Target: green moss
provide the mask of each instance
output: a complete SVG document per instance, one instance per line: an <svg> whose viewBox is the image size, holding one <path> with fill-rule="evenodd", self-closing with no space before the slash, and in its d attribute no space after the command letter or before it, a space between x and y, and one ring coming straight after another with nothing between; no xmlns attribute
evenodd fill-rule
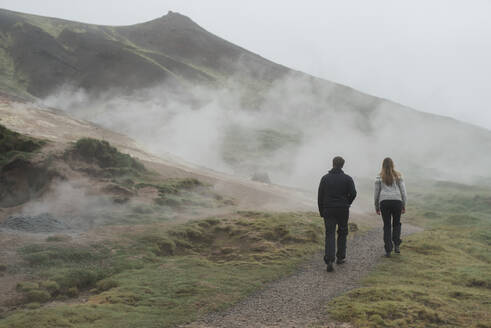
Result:
<svg viewBox="0 0 491 328"><path fill-rule="evenodd" d="M401 248L401 254L382 261L363 283L363 287L351 291L329 303L328 311L333 319L362 327L471 327L490 326L489 311L489 299L491 299L491 256L489 250L489 241L491 237L491 203L486 201L491 194L491 189L465 187L451 183L439 183L433 186L425 186L426 190L417 190L419 195L415 197L407 215L411 215L414 222L418 222L427 228L424 232L405 238Z"/></svg>
<svg viewBox="0 0 491 328"><path fill-rule="evenodd" d="M0 89L8 94L19 96L29 99L33 97L27 92L28 78L24 73L16 69L14 60L10 54L10 48L13 42L11 33L0 32Z"/></svg>
<svg viewBox="0 0 491 328"><path fill-rule="evenodd" d="M29 303L25 305L27 309L32 310L33 310L37 309L41 307L41 304L37 302L32 302L34 303Z"/></svg>
<svg viewBox="0 0 491 328"><path fill-rule="evenodd" d="M20 253L23 259L31 266L48 266L57 265L58 263L75 262L79 262L98 259L104 255L100 252L89 248L68 246L46 246L35 244L34 245L30 245L20 249Z"/></svg>
<svg viewBox="0 0 491 328"><path fill-rule="evenodd" d="M316 241L283 243L279 241L264 241L261 236L269 232L282 234L286 231L297 240L307 239L309 233L322 234L322 222L315 213L256 213L253 217L236 214L223 218L211 218L171 227L156 225L148 226L146 230L127 236L119 243L109 245L112 251L93 261L89 259L79 262L70 261L71 256L57 256L62 259L56 266L34 266L38 273L59 285L60 294L55 298L76 296L72 291L90 290L91 295L86 303L77 305L62 305L14 311L0 322L0 327L105 327L109 326L126 327L169 327L191 321L205 313L225 308L271 281L291 272L306 255L319 250L321 243ZM45 290L49 284L44 281L31 286L33 290ZM87 274L87 270L93 272L98 267L105 268L101 275Z"/></svg>
<svg viewBox="0 0 491 328"><path fill-rule="evenodd" d="M20 13L19 16L22 16L26 21L28 23L37 27L41 29L45 32L49 34L56 39L61 33L65 29L70 29L79 32L86 31L87 27L91 25L80 23L70 22L59 19L52 18L33 15L25 14Z"/></svg>
<svg viewBox="0 0 491 328"><path fill-rule="evenodd" d="M72 149L68 150L67 155L70 155L77 159L84 161L88 163L93 163L106 170L113 176L118 176L135 174L137 175L146 171L143 164L129 155L120 152L106 141L89 138L82 138L77 141Z"/></svg>
<svg viewBox="0 0 491 328"><path fill-rule="evenodd" d="M12 161L17 158L27 158L34 152L40 149L45 143L45 141L26 136L13 131L9 129L2 125L0 125L0 167Z"/></svg>
<svg viewBox="0 0 491 328"><path fill-rule="evenodd" d="M132 266L131 261L119 262L112 259L108 250L103 246L84 247L67 245L46 245L34 244L20 249L19 252L26 263L40 278L40 282L25 282L18 284L17 290L24 294L25 302L38 302L42 303L47 301L53 297L73 297L78 295L79 291L88 290L95 287L99 281L108 277L113 274ZM49 294L51 298L46 298L33 300L29 293L35 291L35 296L40 292L45 292Z"/></svg>
<svg viewBox="0 0 491 328"><path fill-rule="evenodd" d="M137 184L136 187L138 189L146 187L152 187L156 188L161 196L168 194L176 194L184 190L191 190L197 187L206 186L201 182L194 178L184 178L182 179L169 179L163 182L157 183L149 183L145 182Z"/></svg>
<svg viewBox="0 0 491 328"><path fill-rule="evenodd" d="M134 184L133 188L137 190L148 187L154 188L158 191L159 197L154 199L155 204L160 206L179 210L184 209L189 210L193 208L215 208L233 205L234 201L217 194L210 188L210 185L204 183L194 178L168 179L159 181L155 178L151 179L147 177L143 177L140 182Z"/></svg>
<svg viewBox="0 0 491 328"><path fill-rule="evenodd" d="M70 240L71 238L70 236L66 235L53 235L48 237L44 240L47 242L65 242Z"/></svg>
<svg viewBox="0 0 491 328"><path fill-rule="evenodd" d="M35 290L39 288L39 284L36 282L30 282L26 281L28 282L22 282L17 284L16 289L17 291L22 292L27 292L33 290Z"/></svg>
<svg viewBox="0 0 491 328"><path fill-rule="evenodd" d="M276 152L286 149L295 149L302 142L302 133L295 131L290 131L286 132L281 130L263 129L249 129L238 126L231 126L226 132L225 140L222 149L222 156L227 163L236 166L238 165L244 169L254 172L257 166L257 162L269 157ZM272 169L275 167L273 163L270 168Z"/></svg>
<svg viewBox="0 0 491 328"><path fill-rule="evenodd" d="M49 280L45 280L47 281L42 281L39 283L39 287L47 291L53 296L59 293L60 292L60 288L59 284L55 281Z"/></svg>
<svg viewBox="0 0 491 328"><path fill-rule="evenodd" d="M113 288L115 288L119 286L119 283L116 281L112 279L108 278L97 282L96 286L99 292L102 292L107 291Z"/></svg>
<svg viewBox="0 0 491 328"><path fill-rule="evenodd" d="M47 301L51 298L51 296L48 291L40 290L30 290L24 294L24 300L26 303L30 303L34 302L43 303Z"/></svg>

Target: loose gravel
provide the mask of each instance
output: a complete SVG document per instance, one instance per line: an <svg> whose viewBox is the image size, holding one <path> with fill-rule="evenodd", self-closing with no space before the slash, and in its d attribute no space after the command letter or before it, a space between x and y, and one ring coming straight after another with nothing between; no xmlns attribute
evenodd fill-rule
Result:
<svg viewBox="0 0 491 328"><path fill-rule="evenodd" d="M21 215L8 217L5 221L0 224L0 228L9 230L13 230L34 233L41 233L58 232L68 230L69 228L66 224L55 218L51 215L47 213L34 216L23 216Z"/></svg>
<svg viewBox="0 0 491 328"><path fill-rule="evenodd" d="M322 254L317 255L312 259L302 265L296 273L292 275L270 284L267 288L252 295L225 311L211 313L200 320L187 326L191 328L224 327L307 327L321 323L321 327L350 327L348 324L328 324L326 305L331 299L349 290L359 286L359 282L377 263L385 253L383 247L382 228L378 228L366 233L358 235L348 241L347 256L347 262L341 265L335 265L335 271L327 273ZM421 230L422 229L405 224L402 229L404 236ZM401 248L401 255L396 254L392 256L404 256L404 248L402 243Z"/></svg>

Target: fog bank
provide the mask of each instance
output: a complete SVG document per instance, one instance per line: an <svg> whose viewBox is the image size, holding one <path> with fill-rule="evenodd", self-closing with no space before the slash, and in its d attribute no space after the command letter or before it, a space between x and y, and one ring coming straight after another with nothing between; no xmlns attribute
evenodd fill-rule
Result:
<svg viewBox="0 0 491 328"><path fill-rule="evenodd" d="M157 155L171 154L193 163L248 178L256 172L267 172L274 183L310 189L316 188L319 178L330 168L332 157L339 155L346 159L345 170L354 176L372 179L377 175L383 158L389 156L393 158L399 170L411 178L430 178L466 182L490 176L491 157L486 151L491 148L491 132L450 119L415 111L394 103L362 94L351 89L327 82L296 75L276 82L259 95L252 95L239 84L230 83L228 87L217 89L209 87L192 87L189 99L173 93L164 84L129 94L124 94L113 91L94 97L86 94L83 90L65 86L43 101L45 105L62 109L77 117L91 121L118 132L128 135Z"/></svg>

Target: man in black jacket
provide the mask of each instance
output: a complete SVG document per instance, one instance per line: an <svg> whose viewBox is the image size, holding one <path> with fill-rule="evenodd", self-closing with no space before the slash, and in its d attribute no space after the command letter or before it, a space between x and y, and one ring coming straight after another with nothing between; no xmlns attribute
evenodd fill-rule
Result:
<svg viewBox="0 0 491 328"><path fill-rule="evenodd" d="M352 178L344 173L342 169L345 162L343 158L338 156L333 159L333 167L327 174L322 177L319 187L318 194L318 204L320 216L324 218L326 232L324 261L327 265L327 272L333 271L333 262L337 256L336 264L341 264L345 262L346 252L346 241L348 233L348 228L349 208L356 196L356 189ZM336 244L335 235L336 225L338 225L337 252L336 251Z"/></svg>

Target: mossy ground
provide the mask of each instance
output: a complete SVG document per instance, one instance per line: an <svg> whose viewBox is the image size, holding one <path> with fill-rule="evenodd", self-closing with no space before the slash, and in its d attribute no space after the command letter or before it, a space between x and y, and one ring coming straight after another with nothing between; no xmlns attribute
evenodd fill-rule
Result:
<svg viewBox="0 0 491 328"><path fill-rule="evenodd" d="M249 129L234 125L229 127L226 133L222 147L221 154L225 162L235 167L239 167L246 172L254 172L259 167L258 163L262 163L267 157L278 152L295 149L301 144L303 136L300 132L284 129L288 132L278 130L268 129ZM273 171L285 163L278 164L273 161L267 165L267 169Z"/></svg>
<svg viewBox="0 0 491 328"><path fill-rule="evenodd" d="M77 159L90 163L93 163L115 175L118 175L123 173L137 175L145 171L144 165L139 161L131 157L130 155L122 153L116 148L109 144L107 141L90 138L81 138L75 143L71 149L67 150L66 156L72 156Z"/></svg>
<svg viewBox="0 0 491 328"><path fill-rule="evenodd" d="M332 301L328 308L332 318L339 321L351 323L358 327L491 327L491 254L490 250L491 230L491 189L444 183L440 183L430 186L414 187L412 203L407 215L409 220L423 225L426 229L423 233L410 236L402 244L401 254L383 260L376 270L364 281L362 288L356 289Z"/></svg>
<svg viewBox="0 0 491 328"><path fill-rule="evenodd" d="M15 159L20 157L25 158L29 157L32 153L41 148L45 143L45 141L29 137L15 132L9 129L2 125L0 125L0 167L1 167Z"/></svg>
<svg viewBox="0 0 491 328"><path fill-rule="evenodd" d="M204 207L209 208L220 207L234 204L233 200L224 197L212 191L210 186L194 178L186 178L164 179L157 173L146 169L143 163L127 154L122 153L106 141L89 138L81 138L66 151L64 157L73 169L82 171L94 178L110 180L114 185L110 186L113 192L118 192L137 195L140 189L148 187L156 189L159 197L154 200L153 206L147 205L139 205L134 207L134 211L121 220L115 221L131 223L138 222L142 219L146 221L155 219L155 213L159 217L168 212L186 208L191 211L195 208ZM115 201L126 203L129 199L128 195L123 195ZM138 215L137 221L130 219ZM82 162L90 165L79 165Z"/></svg>
<svg viewBox="0 0 491 328"><path fill-rule="evenodd" d="M24 303L19 310L9 313L0 323L0 327L166 327L194 320L201 314L226 307L270 281L288 273L307 255L318 250L321 246L323 229L321 219L314 213L271 213L239 212L225 217L204 219L168 228L158 225L148 225L146 230L122 236L120 241L76 248L63 238L55 238L45 243L32 245L19 250L25 262L24 267L17 269L30 272L34 279L27 284L19 285L18 290L24 294ZM54 300L75 297L84 292L89 301L75 305L44 306Z"/></svg>

